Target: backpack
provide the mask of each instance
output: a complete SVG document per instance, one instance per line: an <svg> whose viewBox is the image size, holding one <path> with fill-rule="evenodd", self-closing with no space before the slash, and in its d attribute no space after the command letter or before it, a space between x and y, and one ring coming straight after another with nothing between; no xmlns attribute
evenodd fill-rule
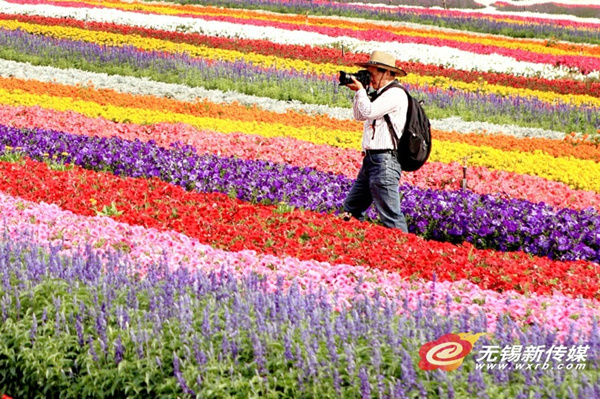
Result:
<svg viewBox="0 0 600 399"><path fill-rule="evenodd" d="M398 161L401 165L402 171L415 171L421 168L428 159L431 152L431 133L430 122L426 115L422 105L422 101L415 100L408 92L398 81L394 81L374 97L373 96L372 101L389 89L395 87L400 88L405 91L408 98L408 107L406 121L402 136L399 138L390 120L389 115L385 115L384 118L387 124L395 146Z"/></svg>

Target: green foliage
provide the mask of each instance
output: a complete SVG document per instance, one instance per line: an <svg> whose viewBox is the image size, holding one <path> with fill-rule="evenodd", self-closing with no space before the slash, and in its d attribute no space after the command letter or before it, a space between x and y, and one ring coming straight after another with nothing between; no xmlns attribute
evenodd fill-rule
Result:
<svg viewBox="0 0 600 399"><path fill-rule="evenodd" d="M45 161L48 166L51 170L61 171L65 171L73 169L74 167L73 165L64 163L62 160L56 159L45 159Z"/></svg>
<svg viewBox="0 0 600 399"><path fill-rule="evenodd" d="M6 150L6 147L3 152L0 152L0 161L3 162L17 163L24 164L24 156L20 151Z"/></svg>
<svg viewBox="0 0 600 399"><path fill-rule="evenodd" d="M99 216L119 216L123 214L123 211L118 210L116 206L116 204L113 200L110 205L104 205L101 211L96 210L96 214Z"/></svg>
<svg viewBox="0 0 600 399"><path fill-rule="evenodd" d="M275 213L282 214L294 212L295 206L287 204L288 203L283 202L279 202L277 205L277 208L273 209L273 212Z"/></svg>

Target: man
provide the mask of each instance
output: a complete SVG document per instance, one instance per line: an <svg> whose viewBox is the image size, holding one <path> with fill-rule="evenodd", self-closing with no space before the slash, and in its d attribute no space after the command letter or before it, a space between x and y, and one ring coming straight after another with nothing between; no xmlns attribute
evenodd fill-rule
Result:
<svg viewBox="0 0 600 399"><path fill-rule="evenodd" d="M401 174L401 167L397 160L392 135L383 116L388 115L399 137L402 133L405 125L408 106L407 94L401 88L391 88L371 101L362 83L352 77L352 83L347 85L351 90L355 91L353 109L355 119L365 121L362 142L363 162L357 178L344 203L344 219L349 220L352 216L362 221L366 210L373 202L384 226L408 231L404 215L400 209L399 182ZM370 86L379 93L397 77L405 76L406 72L396 66L395 57L382 51L373 51L368 62L355 64L367 69L370 75Z"/></svg>

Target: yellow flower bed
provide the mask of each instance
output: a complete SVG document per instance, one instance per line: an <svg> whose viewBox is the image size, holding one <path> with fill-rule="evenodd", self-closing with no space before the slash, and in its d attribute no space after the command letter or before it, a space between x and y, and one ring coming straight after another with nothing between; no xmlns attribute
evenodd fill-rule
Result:
<svg viewBox="0 0 600 399"><path fill-rule="evenodd" d="M519 96L529 98L534 98L552 104L559 103L571 104L579 106L586 105L600 107L600 98L587 95L560 94L552 92L511 87L499 85L489 84L485 81L473 82L469 83L439 76L434 77L409 74L405 77L401 78L401 82L410 84L423 86L426 85L441 88L439 89L448 90L452 88L468 92L487 94L494 94L504 96Z"/></svg>
<svg viewBox="0 0 600 399"><path fill-rule="evenodd" d="M34 94L24 93L19 90L6 90L0 89L0 104L15 106L35 106L62 111L72 110L88 117L100 117L120 123L155 124L163 122L172 123L185 123L200 129L207 129L226 133L239 132L247 134L257 134L267 137L291 137L319 144L326 144L339 147L359 149L361 140L360 133L326 129L313 126L298 128L281 123L250 122L219 118L202 117L186 114L131 107L121 107L109 105L101 105L95 102L79 100L67 97L55 97L44 94Z"/></svg>

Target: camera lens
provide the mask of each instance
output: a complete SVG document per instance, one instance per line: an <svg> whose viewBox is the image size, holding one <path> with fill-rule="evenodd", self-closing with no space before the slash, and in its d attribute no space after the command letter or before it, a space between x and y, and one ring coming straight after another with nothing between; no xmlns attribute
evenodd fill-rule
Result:
<svg viewBox="0 0 600 399"><path fill-rule="evenodd" d="M342 85L347 85L353 82L351 78L352 74L348 73L344 71L340 71L339 81L339 85L344 86Z"/></svg>

